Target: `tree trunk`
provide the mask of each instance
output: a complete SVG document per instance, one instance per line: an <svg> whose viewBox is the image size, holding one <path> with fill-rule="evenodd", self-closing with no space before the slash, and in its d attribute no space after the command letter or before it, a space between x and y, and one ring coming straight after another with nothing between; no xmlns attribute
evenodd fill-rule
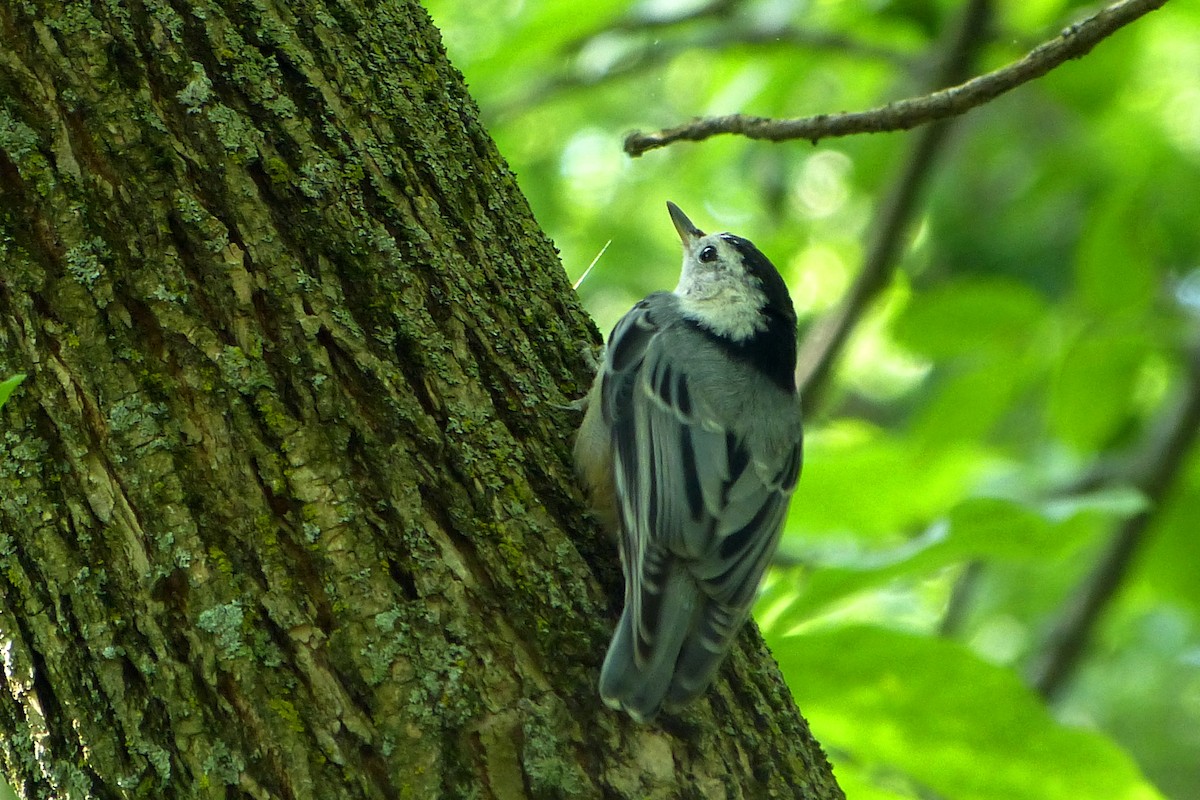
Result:
<svg viewBox="0 0 1200 800"><path fill-rule="evenodd" d="M0 415L0 760L21 797L487 798L840 797L839 789L756 634L750 631L706 702L658 726L640 727L600 705L594 683L621 596L615 548L585 516L568 457L577 415L561 406L582 395L589 380L583 354L597 339L423 10L409 2L30 1L0 7L0 376L30 374Z"/></svg>

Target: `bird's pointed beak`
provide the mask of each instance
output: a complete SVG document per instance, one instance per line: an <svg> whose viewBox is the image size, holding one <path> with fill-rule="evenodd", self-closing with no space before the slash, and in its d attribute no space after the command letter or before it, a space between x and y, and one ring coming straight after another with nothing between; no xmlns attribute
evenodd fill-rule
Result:
<svg viewBox="0 0 1200 800"><path fill-rule="evenodd" d="M677 205L668 201L667 206L675 228L680 237L686 251L691 252L697 240L704 236L704 232L697 228Z"/></svg>

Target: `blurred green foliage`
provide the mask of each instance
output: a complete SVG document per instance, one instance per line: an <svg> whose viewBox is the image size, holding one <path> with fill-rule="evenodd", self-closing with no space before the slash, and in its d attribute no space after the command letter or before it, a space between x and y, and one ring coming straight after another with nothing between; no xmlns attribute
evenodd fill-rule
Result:
<svg viewBox="0 0 1200 800"><path fill-rule="evenodd" d="M27 376L19 373L12 376L0 382L0 407L2 407L11 395Z"/></svg>
<svg viewBox="0 0 1200 800"><path fill-rule="evenodd" d="M1092 53L965 116L953 128L914 218L894 278L852 332L820 407L810 408L805 473L757 615L798 701L851 798L1194 798L1200 795L1200 460L1193 446L1176 470L1163 470L1156 445L1185 395L1198 391L1192 367L1200 318L1200 4L1172 2L1101 43ZM646 292L673 287L680 253L663 202L674 199L702 228L731 230L753 239L788 279L804 327L838 303L858 271L881 198L900 173L913 132L774 144L724 137L672 146L631 160L620 149L625 132L671 126L696 116L736 112L785 117L868 108L925 91L962 5L946 0L692 0L597 0L586 4L529 0L427 1L454 63L464 72L487 123L574 279L612 241L579 292L603 331ZM1149 515L1130 567L1118 575L1082 660L1050 703L1029 689L1026 677L1044 655L1053 629L1123 522ZM1100 7L1057 0L998 3L977 70L1001 66Z"/></svg>

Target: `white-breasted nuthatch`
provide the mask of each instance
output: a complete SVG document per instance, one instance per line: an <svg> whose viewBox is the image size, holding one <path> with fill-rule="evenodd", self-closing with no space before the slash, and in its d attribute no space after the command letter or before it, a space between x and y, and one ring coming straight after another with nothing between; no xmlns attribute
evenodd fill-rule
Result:
<svg viewBox="0 0 1200 800"><path fill-rule="evenodd" d="M800 400L795 386L796 316L785 283L772 263L749 240L727 233L704 235L673 202L666 205L684 246L682 273L674 292L655 292L637 304L613 327L575 445L575 460L599 514L618 529L625 584L625 606L603 664L599 687L604 702L643 722L652 719L662 708L677 709L705 691L747 617L765 568L774 553L801 464L802 442Z"/></svg>

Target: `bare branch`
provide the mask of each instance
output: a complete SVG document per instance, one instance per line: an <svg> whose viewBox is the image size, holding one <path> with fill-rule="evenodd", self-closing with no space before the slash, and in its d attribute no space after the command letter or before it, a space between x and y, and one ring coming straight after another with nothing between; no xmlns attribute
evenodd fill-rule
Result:
<svg viewBox="0 0 1200 800"><path fill-rule="evenodd" d="M1149 499L1148 507L1122 524L1115 533L1107 549L1092 571L1065 603L1059 618L1051 630L1045 649L1029 670L1030 682L1037 691L1049 700L1057 697L1072 676L1085 651L1096 624L1122 585L1158 509L1174 484L1200 432L1200 347L1190 353L1188 378L1181 390L1162 430L1151 435L1148 455L1143 462L1148 466L1133 484Z"/></svg>
<svg viewBox="0 0 1200 800"><path fill-rule="evenodd" d="M805 139L815 143L821 139L853 134L906 130L931 122L960 115L1048 72L1069 60L1083 57L1097 44L1124 26L1165 4L1168 0L1123 0L1103 9L1091 17L1064 30L1060 35L1036 47L1021 60L956 86L926 95L899 101L872 110L787 119L775 119L737 114L699 119L687 124L655 133L633 132L626 138L624 148L631 157L682 140L697 141L721 134L739 134L749 138L773 141Z"/></svg>
<svg viewBox="0 0 1200 800"><path fill-rule="evenodd" d="M874 219L864 263L854 282L838 307L820 319L809 331L801 345L797 362L797 385L809 412L820 407L832 365L854 327L873 301L888 284L895 270L919 196L932 174L937 155L941 150L953 120L946 119L925 128L914 141L898 178L894 181ZM971 0L954 32L933 84L934 88L955 83L970 71L975 55L985 39L991 13L990 0Z"/></svg>

